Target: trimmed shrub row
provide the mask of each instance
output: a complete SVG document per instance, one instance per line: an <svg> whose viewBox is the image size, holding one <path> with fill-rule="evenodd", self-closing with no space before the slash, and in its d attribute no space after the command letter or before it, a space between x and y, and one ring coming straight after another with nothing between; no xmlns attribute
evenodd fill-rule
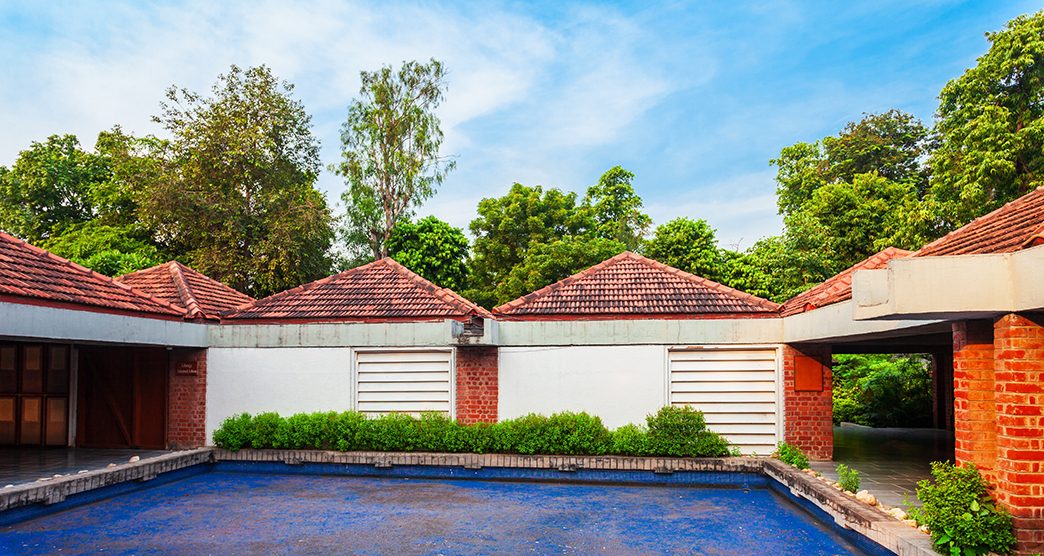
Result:
<svg viewBox="0 0 1044 556"><path fill-rule="evenodd" d="M297 414L285 418L275 413L243 414L227 418L213 436L216 446L234 451L244 448L309 449L360 451L541 454L548 455L602 455L607 454L649 456L716 457L730 455L730 446L720 435L707 429L702 412L687 407L681 408L668 406L649 416L645 426L627 425L613 431L608 430L598 417L582 413L563 412L547 416L533 414L492 424L483 423L464 425L439 414L427 413L417 417L401 414L389 414L370 419L358 412Z"/></svg>

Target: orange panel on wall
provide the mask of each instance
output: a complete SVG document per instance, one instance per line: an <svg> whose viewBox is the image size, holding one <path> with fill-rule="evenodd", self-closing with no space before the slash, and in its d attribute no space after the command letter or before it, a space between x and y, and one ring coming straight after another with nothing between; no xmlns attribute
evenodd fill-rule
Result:
<svg viewBox="0 0 1044 556"><path fill-rule="evenodd" d="M823 391L823 387L824 367L821 362L814 358L808 356L800 355L795 358L795 391Z"/></svg>

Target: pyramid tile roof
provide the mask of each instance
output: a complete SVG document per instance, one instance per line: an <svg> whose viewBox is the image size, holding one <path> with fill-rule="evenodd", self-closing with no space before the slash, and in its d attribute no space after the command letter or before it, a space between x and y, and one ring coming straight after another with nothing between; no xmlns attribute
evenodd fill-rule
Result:
<svg viewBox="0 0 1044 556"><path fill-rule="evenodd" d="M922 247L914 256L918 257L973 254L1006 253L1016 251L1044 243L1044 187L1040 187L1017 199Z"/></svg>
<svg viewBox="0 0 1044 556"><path fill-rule="evenodd" d="M852 280L855 272L861 270L871 270L885 268L891 259L909 257L912 252L893 247L889 247L875 254L787 301L782 305L781 316L787 316L804 312L851 299L852 295Z"/></svg>
<svg viewBox="0 0 1044 556"><path fill-rule="evenodd" d="M185 311L161 299L136 290L131 287L46 251L8 234L0 232L0 295L62 305L71 304L108 311L139 313L178 317L184 317Z"/></svg>
<svg viewBox="0 0 1044 556"><path fill-rule="evenodd" d="M462 320L473 316L492 317L489 312L448 289L438 287L390 258L383 259L261 299L225 314L224 319L235 321L247 319L281 321L291 320L312 321L402 322L444 319L448 318Z"/></svg>
<svg viewBox="0 0 1044 556"><path fill-rule="evenodd" d="M779 308L777 304L669 266L631 252L625 252L530 294L496 307L493 311L496 316L523 319L630 318L640 317L679 318L697 318L701 316L742 315L775 315Z"/></svg>
<svg viewBox="0 0 1044 556"><path fill-rule="evenodd" d="M186 310L187 316L193 318L217 319L222 313L253 301L253 298L176 261L172 261L141 270L116 278L116 280Z"/></svg>

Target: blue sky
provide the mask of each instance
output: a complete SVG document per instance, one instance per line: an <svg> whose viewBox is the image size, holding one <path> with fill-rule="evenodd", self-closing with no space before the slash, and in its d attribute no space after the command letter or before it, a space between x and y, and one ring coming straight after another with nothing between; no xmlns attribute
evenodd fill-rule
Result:
<svg viewBox="0 0 1044 556"><path fill-rule="evenodd" d="M457 156L457 169L419 213L430 213L465 228L480 197L501 195L515 182L580 191L617 163L636 173L636 187L657 224L679 216L708 219L725 246L745 248L761 237L779 232L771 159L786 145L832 134L863 113L900 108L930 122L941 86L970 67L987 48L984 32L1000 29L1011 17L1040 9L1039 3L1021 2L902 1L866 2L635 2L631 3L521 2L316 2L291 6L284 2L227 2L95 3L5 2L0 10L0 164L10 164L29 143L53 133L75 133L90 147L98 132L118 124L135 133L161 133L150 121L166 87L173 84L204 92L229 65L270 65L279 76L292 82L310 114L326 165L339 158L339 127L358 88L358 71L408 59L440 58L450 69L448 97L440 112L446 137L443 153ZM324 171L319 184L333 203L345 188L338 177Z"/></svg>

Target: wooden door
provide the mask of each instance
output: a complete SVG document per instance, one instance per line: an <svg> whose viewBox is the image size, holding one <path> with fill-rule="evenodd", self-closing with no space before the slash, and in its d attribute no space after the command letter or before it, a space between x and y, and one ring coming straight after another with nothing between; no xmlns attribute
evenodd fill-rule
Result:
<svg viewBox="0 0 1044 556"><path fill-rule="evenodd" d="M166 426L168 363L166 351L159 348L85 348L80 350L77 429L77 445L84 447L124 447L161 449L166 447Z"/></svg>

